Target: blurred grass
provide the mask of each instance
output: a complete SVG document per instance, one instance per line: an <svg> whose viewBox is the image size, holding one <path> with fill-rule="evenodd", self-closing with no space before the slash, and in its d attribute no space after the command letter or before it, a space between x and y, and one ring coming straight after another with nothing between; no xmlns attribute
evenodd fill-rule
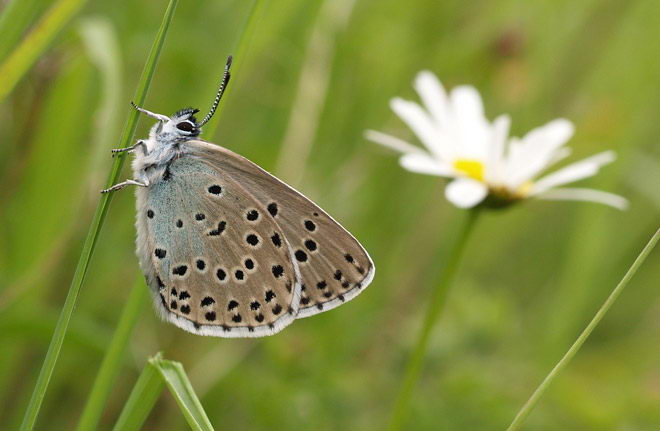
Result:
<svg viewBox="0 0 660 431"><path fill-rule="evenodd" d="M47 5L47 0L11 0L6 2L2 15L0 15L0 33L3 36L0 40L0 59L4 59L9 52L18 44L26 29L31 23L43 10Z"/></svg>
<svg viewBox="0 0 660 431"><path fill-rule="evenodd" d="M379 268L375 282L364 294L337 310L295 323L280 335L264 340L221 340L192 336L159 321L148 308L137 324L126 368L119 376L98 428L111 428L148 357L160 350L189 369L193 387L205 389L201 400L212 423L227 429L382 429L387 420L413 334L419 329L429 292L425 277L438 262L435 252L445 247L457 211L444 201L441 180L401 171L392 155L363 140L363 130L370 127L414 139L387 106L392 95L416 99L410 83L418 69L430 68L449 86L472 83L483 93L488 117L509 111L517 135L561 115L575 121L578 132L571 142L575 159L608 148L616 149L620 160L584 184L627 195L633 205L625 214L591 204L532 202L505 212L483 214L439 327L432 337L422 379L414 397L411 417L416 430L505 428L529 392L568 347L657 226L660 203L650 191L660 178L649 166L659 162L660 70L654 41L660 37L660 8L653 0L571 2L567 0L471 2L419 0L356 0L346 25L331 39L332 59L327 66L327 94L321 104L312 147L297 186L334 215L365 244ZM0 182L0 277L0 299L33 274L39 273L3 310L0 350L0 422L12 429L20 417L66 290L96 198L85 191L97 138L120 130L99 131L98 115L117 98L122 109L130 99L152 37L154 18L163 14L165 2L87 1L83 14L63 30L0 106ZM656 252L632 281L626 293L528 421L528 430L657 429L660 425L658 364L660 360L657 290L660 268ZM203 136L246 156L270 170L280 158L298 157L281 151L312 37L317 30L323 2L261 0L260 15L239 71L233 77L216 133ZM134 202L131 193L121 193L113 200L71 326L86 333L66 340L40 418L53 429L73 429L100 364L103 352L88 338L98 333L98 344L107 345L137 269L134 247ZM188 105L205 109L213 96L227 54L231 52L253 4L230 0L221 2L181 3L145 107L166 114ZM90 17L102 17L113 29L119 49L113 53L121 76L112 95L105 91L108 77L90 57L77 25ZM186 429L186 422L169 396L160 398L144 426L152 430ZM22 25L13 47L35 23L42 6ZM142 122L137 133L145 135L151 122ZM100 158L104 174L111 160Z"/></svg>
<svg viewBox="0 0 660 431"><path fill-rule="evenodd" d="M53 4L49 10L29 32L21 42L0 66L0 102L6 97L53 40L57 34L80 9L84 4L85 0L59 0ZM29 15L22 11L32 9L33 3L29 1L12 4L10 11L14 14ZM10 26L14 17L6 17L1 24L8 23L5 28ZM16 30L9 28L9 32L17 34Z"/></svg>

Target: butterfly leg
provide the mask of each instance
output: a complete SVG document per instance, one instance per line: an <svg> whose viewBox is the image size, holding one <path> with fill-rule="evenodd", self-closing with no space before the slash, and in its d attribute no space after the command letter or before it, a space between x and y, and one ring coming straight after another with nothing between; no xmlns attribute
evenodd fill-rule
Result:
<svg viewBox="0 0 660 431"><path fill-rule="evenodd" d="M143 155L147 155L147 148L146 143L142 140L138 140L135 144L129 147L121 148L117 149L113 149L110 151L114 154L113 155L118 153L129 152L129 153L135 151L139 146L142 150Z"/></svg>
<svg viewBox="0 0 660 431"><path fill-rule="evenodd" d="M117 184L116 184L111 187L107 189L102 190L101 193L108 193L114 191L119 190L127 186L132 185L143 187L148 187L149 185L148 181L141 182L135 180L129 179L125 181Z"/></svg>
<svg viewBox="0 0 660 431"><path fill-rule="evenodd" d="M169 117L161 114L154 113L152 112L137 106L135 103L131 102L132 107L138 111L142 113L158 120L162 122L166 122L169 121Z"/></svg>

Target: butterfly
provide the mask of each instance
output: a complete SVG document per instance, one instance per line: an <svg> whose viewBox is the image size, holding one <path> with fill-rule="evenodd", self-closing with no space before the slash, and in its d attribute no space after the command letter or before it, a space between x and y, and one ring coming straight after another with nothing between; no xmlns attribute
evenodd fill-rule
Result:
<svg viewBox="0 0 660 431"><path fill-rule="evenodd" d="M361 293L373 279L375 267L367 252L351 234L308 198L245 158L227 149L200 139L201 128L214 114L230 79L231 55L227 61L220 86L209 113L199 123L195 117L199 110L186 107L169 116L154 113L132 104L135 109L157 120L146 139L126 148L111 150L115 153L131 152L134 156L132 166L134 177L101 192L105 193L136 185L137 215L137 255L156 308L164 319L193 334L226 337L259 337L275 334L298 318L311 316L337 307Z"/></svg>

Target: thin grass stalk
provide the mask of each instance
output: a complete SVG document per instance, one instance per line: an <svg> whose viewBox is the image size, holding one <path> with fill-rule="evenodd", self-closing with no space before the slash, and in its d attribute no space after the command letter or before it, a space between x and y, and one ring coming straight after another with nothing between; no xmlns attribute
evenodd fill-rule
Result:
<svg viewBox="0 0 660 431"><path fill-rule="evenodd" d="M156 402L160 396L164 386L164 382L158 370L149 362L145 366L136 383L112 431L136 431L140 430ZM160 353L155 356L159 357Z"/></svg>
<svg viewBox="0 0 660 431"><path fill-rule="evenodd" d="M181 363L165 359L159 354L149 360L149 363L158 370L161 376L178 405L181 412L193 431L213 431L213 427L197 395L194 390L184 369Z"/></svg>
<svg viewBox="0 0 660 431"><path fill-rule="evenodd" d="M506 430L511 431L519 430L544 393L552 382L570 362L616 300L620 295L631 279L652 251L660 238L660 229L658 229L628 270L622 279L614 289L589 323L569 349L536 389L516 415L512 423Z"/></svg>
<svg viewBox="0 0 660 431"><path fill-rule="evenodd" d="M29 403L20 429L24 431L33 429L64 340L71 317L101 228L105 219L112 194L106 194L101 197L85 240L79 260L63 307ZM145 100L165 38L175 10L178 0L170 0L162 22L142 73L134 99L137 104L141 105ZM126 147L132 139L137 125L138 113L131 109L120 142L120 147ZM117 181L123 162L123 157L117 157L114 161L107 183L108 187Z"/></svg>
<svg viewBox="0 0 660 431"><path fill-rule="evenodd" d="M102 414L104 406L108 398L114 381L122 365L122 357L129 342L136 322L146 298L147 290L144 285L142 275L138 275L128 301L125 305L113 339L107 351L84 410L77 430L95 429ZM249 38L254 28L259 5L263 4L263 0L254 0L242 31L235 48L238 55L243 56L247 48ZM213 135L217 121L206 127L210 127L209 136ZM217 110L214 120L218 118L220 109Z"/></svg>
<svg viewBox="0 0 660 431"><path fill-rule="evenodd" d="M213 431L213 427L187 376L183 366L178 362L163 359L161 352L150 358L125 405L113 431L129 431L141 429L150 412L161 393L165 384L171 393L190 427L194 431Z"/></svg>
<svg viewBox="0 0 660 431"><path fill-rule="evenodd" d="M132 332L147 302L148 290L144 285L141 275L134 284L123 310L116 329L93 385L92 390L88 398L77 428L78 431L97 429L104 407L114 383L124 362L124 356L131 337Z"/></svg>
<svg viewBox="0 0 660 431"><path fill-rule="evenodd" d="M475 222L479 213L479 209L470 210L457 235L446 260L446 265L434 290L420 331L417 336L415 346L406 365L404 377L395 404L388 429L391 431L400 430L407 416L412 395L421 373L424 360L433 328L440 317L446 301L447 293L454 279L458 269L468 241L474 229Z"/></svg>

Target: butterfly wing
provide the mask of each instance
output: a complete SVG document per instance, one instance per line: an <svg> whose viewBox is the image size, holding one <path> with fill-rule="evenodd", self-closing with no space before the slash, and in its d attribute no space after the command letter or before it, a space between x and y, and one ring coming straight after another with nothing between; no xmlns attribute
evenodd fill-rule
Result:
<svg viewBox="0 0 660 431"><path fill-rule="evenodd" d="M137 189L137 249L141 267L150 286L156 307L165 319L192 333L225 337L256 337L275 334L295 319L300 303L301 284L297 266L293 260L293 252L278 224L269 216L266 208L232 176L213 164L185 152L181 157L172 161L162 180L153 183L150 187Z"/></svg>
<svg viewBox="0 0 660 431"><path fill-rule="evenodd" d="M206 162L212 168L225 173L251 192L262 208L266 208L268 217L275 221L293 249L293 255L301 275L302 288L300 309L297 317L307 317L336 307L358 295L373 279L375 267L368 254L356 239L319 207L300 193L245 158L224 148L199 140L186 142L187 150Z"/></svg>

